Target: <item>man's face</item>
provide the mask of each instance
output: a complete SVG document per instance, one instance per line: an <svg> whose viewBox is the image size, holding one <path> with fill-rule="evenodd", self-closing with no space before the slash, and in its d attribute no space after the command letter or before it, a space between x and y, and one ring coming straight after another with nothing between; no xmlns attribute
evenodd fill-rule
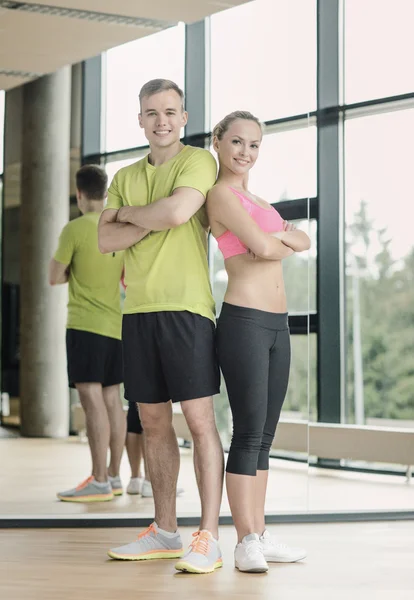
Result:
<svg viewBox="0 0 414 600"><path fill-rule="evenodd" d="M141 112L139 115L139 124L144 130L147 139L152 147L166 148L179 141L182 127L186 126L188 115L182 108L182 104L180 96L173 90L168 90L157 93L153 95L142 98L141 107Z"/></svg>

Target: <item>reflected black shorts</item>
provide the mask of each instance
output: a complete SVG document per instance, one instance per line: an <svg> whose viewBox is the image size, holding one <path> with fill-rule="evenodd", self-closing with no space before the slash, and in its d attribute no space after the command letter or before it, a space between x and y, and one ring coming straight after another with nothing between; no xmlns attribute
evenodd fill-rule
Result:
<svg viewBox="0 0 414 600"><path fill-rule="evenodd" d="M101 383L103 387L119 384L123 381L122 352L122 344L120 340L85 331L71 329L67 329L66 336L67 361L69 385L74 388L76 383L90 383L94 382Z"/></svg>
<svg viewBox="0 0 414 600"><path fill-rule="evenodd" d="M219 393L220 379L215 347L215 325L210 319L187 311L168 311L162 312L128 314L123 317L122 335L124 368L125 397L129 402L149 403L176 402L206 397Z"/></svg>

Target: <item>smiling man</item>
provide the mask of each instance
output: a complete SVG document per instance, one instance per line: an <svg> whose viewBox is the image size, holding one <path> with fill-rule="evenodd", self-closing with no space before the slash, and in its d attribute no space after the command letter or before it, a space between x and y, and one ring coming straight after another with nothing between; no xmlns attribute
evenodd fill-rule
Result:
<svg viewBox="0 0 414 600"><path fill-rule="evenodd" d="M187 121L183 91L173 82L157 78L145 84L141 90L139 122L150 145L150 154L136 163L120 170L115 176L109 189L107 205L99 223L99 248L104 254L125 249L125 273L126 293L122 334L126 399L138 405L145 436L146 456L154 494L155 522L135 542L109 551L112 559L141 560L155 558L182 558L175 567L179 570L200 573L210 572L221 566L221 554L218 544L218 518L222 492L223 472L223 453L215 422L212 396L219 392L219 371L216 359L214 303L210 286L207 259L207 235L208 223L204 205L207 193L216 181L216 162L207 150L182 145L179 134ZM195 468L202 508L200 527L190 548L184 556L176 519L176 486L179 469L179 452L173 427L171 402L180 402L193 438Z"/></svg>

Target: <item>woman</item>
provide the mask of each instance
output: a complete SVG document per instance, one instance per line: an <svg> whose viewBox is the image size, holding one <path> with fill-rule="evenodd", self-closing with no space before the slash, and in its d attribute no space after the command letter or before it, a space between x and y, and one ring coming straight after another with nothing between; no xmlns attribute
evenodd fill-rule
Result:
<svg viewBox="0 0 414 600"><path fill-rule="evenodd" d="M248 173L257 160L262 137L260 121L250 113L238 111L227 115L213 130L213 146L219 158L219 174L216 184L208 194L207 206L212 232L224 257L229 281L217 327L217 347L219 360L226 383L233 419L233 436L226 469L226 483L229 502L238 537L235 553L235 567L242 571L263 572L268 570L267 560L274 562L292 562L305 558L306 551L278 544L265 528L264 508L269 466L269 453L287 389L290 363L290 342L286 299L282 269L282 260L297 252L309 249L310 243L308 236L283 220L274 208L248 191Z"/></svg>

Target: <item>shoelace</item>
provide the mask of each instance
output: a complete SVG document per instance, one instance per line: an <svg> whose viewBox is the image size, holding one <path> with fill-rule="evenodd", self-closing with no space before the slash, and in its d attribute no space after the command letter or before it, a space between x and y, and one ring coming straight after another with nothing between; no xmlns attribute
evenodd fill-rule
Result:
<svg viewBox="0 0 414 600"><path fill-rule="evenodd" d="M263 553L260 542L255 540L252 540L245 544L246 552L250 559L251 558L257 558L258 555L263 556Z"/></svg>
<svg viewBox="0 0 414 600"><path fill-rule="evenodd" d="M193 552L202 554L207 555L209 548L210 534L206 531L198 531L192 534L195 539L193 541L190 545Z"/></svg>
<svg viewBox="0 0 414 600"><path fill-rule="evenodd" d="M76 487L76 491L80 491L83 489L90 483L94 480L94 476L90 476L82 482Z"/></svg>
<svg viewBox="0 0 414 600"><path fill-rule="evenodd" d="M157 532L154 523L151 523L149 527L138 535L138 540L139 540L146 536L150 535L151 532L153 532L156 536Z"/></svg>

